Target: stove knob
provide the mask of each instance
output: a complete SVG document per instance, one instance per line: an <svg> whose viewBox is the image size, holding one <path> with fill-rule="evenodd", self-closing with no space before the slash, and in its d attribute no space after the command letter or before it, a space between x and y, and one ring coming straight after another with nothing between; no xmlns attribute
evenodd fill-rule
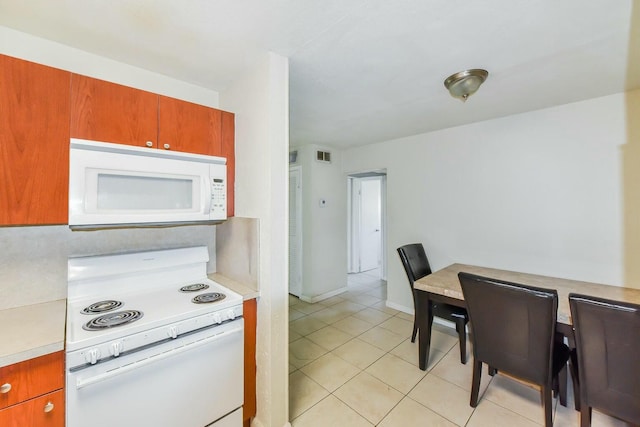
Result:
<svg viewBox="0 0 640 427"><path fill-rule="evenodd" d="M94 349L88 350L85 354L85 358L86 362L92 364L96 364L100 356L100 352L99 349L95 348Z"/></svg>
<svg viewBox="0 0 640 427"><path fill-rule="evenodd" d="M167 335L171 338L173 339L177 338L178 334L178 331L177 326L170 326L167 331Z"/></svg>
<svg viewBox="0 0 640 427"><path fill-rule="evenodd" d="M233 309L229 309L231 310L228 310L227 315L228 319L233 320L236 318L236 314L234 310Z"/></svg>
<svg viewBox="0 0 640 427"><path fill-rule="evenodd" d="M222 322L222 317L220 313L214 313L213 316L213 321L218 324L221 324Z"/></svg>
<svg viewBox="0 0 640 427"><path fill-rule="evenodd" d="M110 344L110 352L112 356L117 357L119 356L123 349L123 345L121 341L117 341Z"/></svg>

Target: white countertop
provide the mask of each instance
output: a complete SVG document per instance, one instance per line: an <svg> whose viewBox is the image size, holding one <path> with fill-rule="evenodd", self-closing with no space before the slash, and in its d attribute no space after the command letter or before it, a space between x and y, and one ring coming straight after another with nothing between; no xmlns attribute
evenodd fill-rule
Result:
<svg viewBox="0 0 640 427"><path fill-rule="evenodd" d="M24 306L8 309L0 310L0 367L2 367L64 349L65 335L66 300L57 300L50 302Z"/></svg>

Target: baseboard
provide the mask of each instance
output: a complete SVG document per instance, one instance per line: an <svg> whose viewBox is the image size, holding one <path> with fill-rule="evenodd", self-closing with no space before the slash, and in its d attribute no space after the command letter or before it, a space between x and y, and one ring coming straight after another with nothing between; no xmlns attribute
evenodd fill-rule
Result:
<svg viewBox="0 0 640 427"><path fill-rule="evenodd" d="M345 292L349 289L345 286L345 287L337 289L333 291L323 294L312 297L307 297L303 295L300 296L299 299L305 302L310 303L316 303L340 294Z"/></svg>
<svg viewBox="0 0 640 427"><path fill-rule="evenodd" d="M256 418L253 418L251 422L251 427L264 427L262 423ZM291 427L291 423L290 422L286 422L283 426L284 427Z"/></svg>
<svg viewBox="0 0 640 427"><path fill-rule="evenodd" d="M414 314L414 312L413 308L411 308L386 300L385 303L386 306L393 309L412 315Z"/></svg>

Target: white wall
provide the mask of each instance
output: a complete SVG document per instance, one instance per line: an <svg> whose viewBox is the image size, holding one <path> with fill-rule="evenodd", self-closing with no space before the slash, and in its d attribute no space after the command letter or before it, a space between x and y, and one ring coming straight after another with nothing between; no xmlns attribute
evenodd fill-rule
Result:
<svg viewBox="0 0 640 427"><path fill-rule="evenodd" d="M336 149L314 145L307 145L298 148L297 164L302 166L303 230L303 274L301 299L309 302L313 302L324 299L344 290L347 285L347 248L342 242L347 233L347 178L342 172L341 152ZM315 160L317 150L331 151L332 163L323 163ZM319 203L320 199L324 199L327 204L322 208Z"/></svg>
<svg viewBox="0 0 640 427"><path fill-rule="evenodd" d="M161 74L135 67L64 45L0 26L0 54L11 56L92 77L164 95L215 108L218 108L218 92L207 89L165 76Z"/></svg>
<svg viewBox="0 0 640 427"><path fill-rule="evenodd" d="M253 424L268 427L288 426L288 286L287 275L288 231L287 226L288 214L288 62L286 58L273 54L265 54L263 61L248 74L240 78L227 90L221 93L220 99L222 108L236 112L236 177L235 212L236 216L260 218L259 243L259 284L257 348L257 414Z"/></svg>
<svg viewBox="0 0 640 427"><path fill-rule="evenodd" d="M621 163L621 146L627 142L625 113L629 96L618 94L600 98L347 150L343 158L344 172L387 168L388 303L411 310L412 304L406 277L395 250L404 243L423 242L434 271L457 262L616 285L621 285L623 280L623 191ZM633 99L640 103L640 92L635 92Z"/></svg>

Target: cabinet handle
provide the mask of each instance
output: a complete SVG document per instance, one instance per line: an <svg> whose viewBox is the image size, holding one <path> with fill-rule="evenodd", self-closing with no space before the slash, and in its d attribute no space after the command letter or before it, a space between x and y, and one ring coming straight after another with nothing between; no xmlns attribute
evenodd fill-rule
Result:
<svg viewBox="0 0 640 427"><path fill-rule="evenodd" d="M10 383L6 383L1 386L0 387L0 393L4 394L8 393L11 389L12 387Z"/></svg>
<svg viewBox="0 0 640 427"><path fill-rule="evenodd" d="M148 147L153 147L153 145L154 145L152 141L146 141L145 145Z"/></svg>
<svg viewBox="0 0 640 427"><path fill-rule="evenodd" d="M163 146L165 150L169 150L170 149L170 145L165 143Z"/></svg>
<svg viewBox="0 0 640 427"><path fill-rule="evenodd" d="M49 401L44 407L44 412L47 413L51 412L54 408L54 404L53 403Z"/></svg>

